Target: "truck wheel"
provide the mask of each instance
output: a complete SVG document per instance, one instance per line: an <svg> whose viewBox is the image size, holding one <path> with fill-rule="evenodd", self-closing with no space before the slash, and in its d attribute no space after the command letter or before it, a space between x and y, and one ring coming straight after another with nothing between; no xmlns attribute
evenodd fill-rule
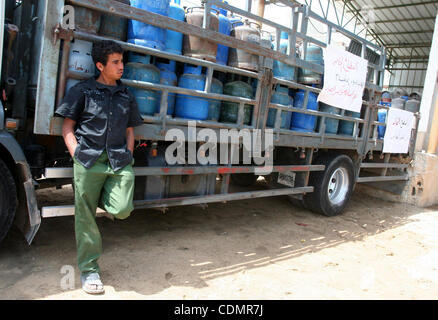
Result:
<svg viewBox="0 0 438 320"><path fill-rule="evenodd" d="M4 239L12 224L15 214L16 209L18 204L17 196L16 187L13 176L8 168L4 162L0 158L0 242Z"/></svg>
<svg viewBox="0 0 438 320"><path fill-rule="evenodd" d="M248 187L254 185L256 182L259 176L252 173L242 173L240 174L232 174L231 176L231 180L233 183L233 184L244 187Z"/></svg>
<svg viewBox="0 0 438 320"><path fill-rule="evenodd" d="M309 186L314 186L314 192L304 195L304 201L305 206L312 211L328 216L335 216L341 213L351 197L355 180L355 174L354 165L351 159L345 155L328 155L318 158L314 164L322 164L326 166L324 171L310 173Z"/></svg>

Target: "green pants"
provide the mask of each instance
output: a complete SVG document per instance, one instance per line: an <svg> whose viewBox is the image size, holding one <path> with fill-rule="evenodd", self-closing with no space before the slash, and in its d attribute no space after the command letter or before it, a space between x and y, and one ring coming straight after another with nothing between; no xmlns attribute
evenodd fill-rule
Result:
<svg viewBox="0 0 438 320"><path fill-rule="evenodd" d="M96 211L98 206L118 219L124 219L128 218L133 209L134 180L135 176L131 164L117 171L113 171L110 165L106 151L104 151L95 164L89 170L74 159L75 210L75 234L76 238L78 267L82 274L86 274L100 271L97 261L102 253L102 239L95 219Z"/></svg>

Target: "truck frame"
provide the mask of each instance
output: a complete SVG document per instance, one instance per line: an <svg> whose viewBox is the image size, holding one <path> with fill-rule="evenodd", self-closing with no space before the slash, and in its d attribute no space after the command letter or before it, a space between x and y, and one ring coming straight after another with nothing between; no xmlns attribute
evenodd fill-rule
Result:
<svg viewBox="0 0 438 320"><path fill-rule="evenodd" d="M20 93L13 95L13 101L7 100L0 110L0 179L9 182L8 200L0 203L0 218L8 221L0 225L0 242L9 228L13 219L24 234L27 241L31 243L43 218L74 215L74 205L64 203L54 206L40 207L35 189L71 184L73 175L72 162L62 139L62 118L54 117L54 112L65 94L67 79L84 79L83 74L68 71L68 60L71 40L77 39L95 42L106 38L86 32L61 28L65 4L84 7L103 13L140 21L159 27L206 39L260 56L260 67L258 72L235 68L116 40L125 50L204 67L207 71L204 91L199 91L145 82L121 79L126 86L161 92L160 113L153 116L143 116L144 124L134 130L138 145L148 145L147 150L164 148L170 144L165 135L174 128L183 131L188 142L199 145L196 137L200 130L208 128L220 136L221 129L254 131L261 130L260 141L265 141L267 115L270 108L278 109L273 134L274 147L272 172L264 176L269 188L248 187L262 174L260 165L252 164L153 166L141 166L141 159L134 168L140 196L136 196L134 203L135 209L150 208L165 209L172 206L198 205L244 199L285 195L290 196L293 203L328 216L340 214L348 201L357 183L389 183L404 185L409 178L406 172L413 159L419 116L417 112L408 154L383 154L383 140L378 137L377 127L387 125L377 121L377 111L389 108L380 104L385 66L385 49L352 33L314 13L306 6L287 0L278 1L292 9L291 26L287 27L251 13L251 0L246 0L246 11L216 0L203 0L205 11L203 26L199 27L129 6L113 0L34 0L21 2L21 29L32 26L33 42L21 31L15 49L17 54L28 48L32 54L18 54L16 59L31 66L15 73L24 78L24 85L7 86L10 74L2 75L2 88L4 92L18 93L20 88L27 92L23 100ZM319 93L321 89L274 77L272 70L273 59L292 66L323 74L324 67L305 61L307 43L325 47L332 42L332 33L336 30L353 41L357 45L350 50L368 60L368 79L360 118L346 116L344 111L339 115L284 106L270 102L274 86L279 85L305 90L304 106L308 104L309 92ZM295 48L298 42L303 43L304 57L299 59L292 53L284 54L279 51L279 45L273 49L237 39L209 30L209 14L213 5L274 29L278 40L282 31L288 33L291 48ZM235 124L167 117L167 97L171 93L231 102L239 104L238 120ZM254 99L211 93L212 78L215 71L258 80ZM281 129L281 110L317 116L321 123L317 132L309 133ZM352 136L325 133L325 118L354 122L354 132ZM317 21L327 27L327 36L324 42L309 36L307 31L309 20ZM158 195L141 197L147 193L143 190L148 181L162 183L162 190ZM254 106L251 125L244 125L244 105ZM279 175L293 176L293 185L278 184ZM197 184L198 192L184 193L184 183ZM245 189L230 193L230 180ZM242 136L234 145L242 152ZM7 56L12 49L5 46L4 51ZM32 157L43 157L43 163Z"/></svg>

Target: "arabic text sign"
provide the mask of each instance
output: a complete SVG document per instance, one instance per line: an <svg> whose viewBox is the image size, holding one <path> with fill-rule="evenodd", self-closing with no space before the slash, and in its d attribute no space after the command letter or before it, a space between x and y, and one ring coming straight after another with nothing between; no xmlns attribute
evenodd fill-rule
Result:
<svg viewBox="0 0 438 320"><path fill-rule="evenodd" d="M411 135L412 130L414 122L414 116L411 112L398 109L390 109L388 112L386 132L385 132L383 152L386 153L406 153L408 152Z"/></svg>
<svg viewBox="0 0 438 320"><path fill-rule="evenodd" d="M361 110L363 93L365 86L367 71L367 60L361 58L351 53L329 45L324 51L324 85L323 89L319 95L318 100L329 105L354 112L360 112Z"/></svg>

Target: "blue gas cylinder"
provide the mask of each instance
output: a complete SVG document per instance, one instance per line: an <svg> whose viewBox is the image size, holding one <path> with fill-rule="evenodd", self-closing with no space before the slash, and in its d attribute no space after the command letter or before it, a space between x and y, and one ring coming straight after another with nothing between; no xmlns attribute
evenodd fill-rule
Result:
<svg viewBox="0 0 438 320"><path fill-rule="evenodd" d="M178 32L167 29L166 32L165 51L175 54L181 55L182 53L183 38L183 34ZM180 21L185 21L185 12L183 8L180 4L180 0L175 0L170 3L168 17Z"/></svg>
<svg viewBox="0 0 438 320"><path fill-rule="evenodd" d="M176 98L175 112L175 116L183 118L201 120L207 120L209 109L209 103L208 99L178 94ZM202 72L202 66L197 66L185 64L183 73L179 79L178 83L178 87L189 89L202 91L205 89L206 77Z"/></svg>
<svg viewBox="0 0 438 320"><path fill-rule="evenodd" d="M338 134L353 136L354 130L355 123L350 121L341 120L339 123ZM360 118L361 114L358 112L349 111L345 111L344 115L350 117L356 118Z"/></svg>
<svg viewBox="0 0 438 320"><path fill-rule="evenodd" d="M378 122L385 123L386 123L387 111L388 110L383 109L379 109L378 112ZM383 139L385 135L386 130L386 126L378 126L378 137L379 139Z"/></svg>
<svg viewBox="0 0 438 320"><path fill-rule="evenodd" d="M244 24L241 17L232 15L232 16L229 17L229 20L231 24L232 28L239 27L237 26L242 26Z"/></svg>
<svg viewBox="0 0 438 320"><path fill-rule="evenodd" d="M390 104L392 102L391 95L388 91L384 91L382 94L381 101L384 103L388 103Z"/></svg>
<svg viewBox="0 0 438 320"><path fill-rule="evenodd" d="M128 20L111 14L102 14L101 23L99 31L99 35L111 38L111 39L124 41L126 40ZM130 5L130 0L115 0L126 5Z"/></svg>
<svg viewBox="0 0 438 320"><path fill-rule="evenodd" d="M168 61L157 62L156 65L160 71L161 76L160 83L164 85L171 86L177 86L177 77L174 71L176 67L176 61ZM175 101L176 97L175 93L170 93L169 91L168 96L168 104L167 115L174 115ZM159 96L161 102L161 92Z"/></svg>
<svg viewBox="0 0 438 320"><path fill-rule="evenodd" d="M278 86L274 92L271 98L271 103L279 104L292 107L293 105L293 98L288 95L289 91L288 87ZM282 111L281 120L281 129L289 129L291 125L292 112ZM266 122L267 127L274 127L277 113L278 110L271 108L268 113L267 124Z"/></svg>
<svg viewBox="0 0 438 320"><path fill-rule="evenodd" d="M217 121L219 121L220 115L221 105L221 101L219 100L209 99L209 105L208 120ZM223 92L223 84L218 79L212 78L211 89L211 93L222 94Z"/></svg>
<svg viewBox="0 0 438 320"><path fill-rule="evenodd" d="M295 131L306 132L314 132L315 127L316 123L316 116L309 115L295 112L292 117L291 126L291 130ZM318 109L317 95L313 92L309 92L307 106L304 106L305 92L304 90L300 90L295 94L294 101L294 107L297 108L317 111Z"/></svg>
<svg viewBox="0 0 438 320"><path fill-rule="evenodd" d="M385 123L386 123L387 111L386 109L379 109L378 112L378 122ZM378 126L378 137L379 139L383 139L385 135L386 130L386 126ZM381 104L385 106L391 107L391 103L389 102L385 102L381 101Z"/></svg>
<svg viewBox="0 0 438 320"><path fill-rule="evenodd" d="M128 25L128 42L138 45L154 48L160 50L165 50L166 29L162 29L136 20L129 20ZM169 10L169 0L131 0L129 4L133 7L158 14L165 16L168 16Z"/></svg>
<svg viewBox="0 0 438 320"><path fill-rule="evenodd" d="M249 99L254 99L254 92L252 88L248 83L241 81L233 81L225 84L223 92L226 95L241 97ZM233 102L223 101L221 107L220 122L229 123L235 123L238 121L239 107L239 103ZM251 125L254 106L245 104L244 107L244 112L243 123L246 125Z"/></svg>
<svg viewBox="0 0 438 320"><path fill-rule="evenodd" d="M227 12L224 8L219 8L213 5L212 9L219 11L219 33L229 36L231 31L231 24L230 20L227 16ZM227 65L229 48L226 46L219 44L218 45L216 62L219 64L223 65ZM226 0L225 3L227 3Z"/></svg>
<svg viewBox="0 0 438 320"><path fill-rule="evenodd" d="M151 62L152 57L149 55L139 53L130 51L128 54L128 63L137 63L150 64Z"/></svg>
<svg viewBox="0 0 438 320"><path fill-rule="evenodd" d="M124 72L124 78L134 80L155 83L160 83L160 70L155 66L149 63L129 62L125 65ZM128 90L132 92L136 99L139 111L143 115L153 115L159 111L159 96L157 91L140 89L132 87ZM139 54L132 55L134 61L150 62L150 56L139 55L142 57L138 57Z"/></svg>
<svg viewBox="0 0 438 320"><path fill-rule="evenodd" d="M321 47L314 45L308 45L307 50L305 61L315 64L318 64L324 66L323 51ZM308 69L300 69L299 82L305 84L311 84L322 85L323 77L322 75L312 71ZM304 53L304 47L303 49L303 55Z"/></svg>
<svg viewBox="0 0 438 320"><path fill-rule="evenodd" d="M274 77L290 81L296 81L297 73L294 67L290 65L274 60L273 71ZM289 36L287 33L282 31L281 33L281 37L279 51L284 54L288 54L289 50L289 39L288 41ZM295 48L291 48L290 55L298 57L298 53L296 52Z"/></svg>
<svg viewBox="0 0 438 320"><path fill-rule="evenodd" d="M326 118L325 121L325 133L333 134L337 134L339 126L339 120L331 118ZM319 105L319 111L327 113L339 115L341 113L341 109L337 108L321 102ZM319 117L318 122L318 128L320 124L322 117Z"/></svg>

